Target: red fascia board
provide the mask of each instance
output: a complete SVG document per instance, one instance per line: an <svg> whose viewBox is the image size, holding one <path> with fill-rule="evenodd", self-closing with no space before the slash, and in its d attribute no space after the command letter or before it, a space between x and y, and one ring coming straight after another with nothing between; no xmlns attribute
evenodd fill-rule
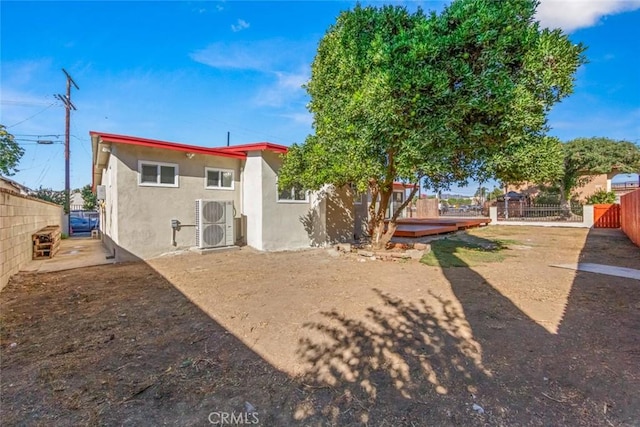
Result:
<svg viewBox="0 0 640 427"><path fill-rule="evenodd" d="M260 142L258 143L254 143L248 144L223 147L218 148L218 149L230 152L238 152L259 151L266 150L271 151L282 154L286 153L288 151L288 147L277 144L266 142Z"/></svg>
<svg viewBox="0 0 640 427"><path fill-rule="evenodd" d="M412 184L399 182L394 182L393 184L393 188L396 189L412 189L416 187L418 186L416 184Z"/></svg>
<svg viewBox="0 0 640 427"><path fill-rule="evenodd" d="M246 153L231 151L226 151L219 148L212 148L182 144L143 138L121 135L103 133L91 131L89 135L100 137L105 142L120 144L126 144L151 147L186 152L191 152L197 154L214 155L242 159L246 158Z"/></svg>

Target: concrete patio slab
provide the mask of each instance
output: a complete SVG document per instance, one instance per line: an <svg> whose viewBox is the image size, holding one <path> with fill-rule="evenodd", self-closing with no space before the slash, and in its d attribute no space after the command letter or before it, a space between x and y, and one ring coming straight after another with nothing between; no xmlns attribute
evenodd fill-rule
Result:
<svg viewBox="0 0 640 427"><path fill-rule="evenodd" d="M639 280L640 280L640 270L622 267L618 267L607 265L591 263L578 263L576 264L564 264L550 265L553 267L596 273Z"/></svg>
<svg viewBox="0 0 640 427"><path fill-rule="evenodd" d="M62 240L59 252L52 259L33 260L28 264L21 268L21 271L28 272L51 272L105 264L112 264L116 260L107 258L110 254L99 239L92 239L89 237L81 237L79 238L70 238Z"/></svg>

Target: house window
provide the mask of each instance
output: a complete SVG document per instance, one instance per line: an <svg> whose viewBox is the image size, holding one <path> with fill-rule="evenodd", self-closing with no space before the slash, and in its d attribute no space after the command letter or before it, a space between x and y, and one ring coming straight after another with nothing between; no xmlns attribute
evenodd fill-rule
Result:
<svg viewBox="0 0 640 427"><path fill-rule="evenodd" d="M217 189L234 190L234 170L223 169L205 168L205 189Z"/></svg>
<svg viewBox="0 0 640 427"><path fill-rule="evenodd" d="M178 165L176 164L143 161L139 161L139 185L144 186L178 187Z"/></svg>
<svg viewBox="0 0 640 427"><path fill-rule="evenodd" d="M278 202L301 203L307 203L309 200L308 191L298 188L294 188L279 190L278 193Z"/></svg>

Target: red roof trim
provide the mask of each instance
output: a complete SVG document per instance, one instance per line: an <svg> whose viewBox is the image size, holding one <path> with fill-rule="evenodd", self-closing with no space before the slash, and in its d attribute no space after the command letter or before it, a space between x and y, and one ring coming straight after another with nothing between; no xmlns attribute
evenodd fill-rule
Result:
<svg viewBox="0 0 640 427"><path fill-rule="evenodd" d="M127 144L139 146L144 146L186 152L190 152L198 154L213 155L242 159L246 158L246 154L241 152L229 151L223 150L219 148L213 148L183 144L137 137L104 133L92 131L89 133L93 137L99 137L105 142L120 144Z"/></svg>
<svg viewBox="0 0 640 427"><path fill-rule="evenodd" d="M418 186L415 184L406 183L398 182L394 182L393 184L393 188L396 189L412 189Z"/></svg>
<svg viewBox="0 0 640 427"><path fill-rule="evenodd" d="M282 154L286 153L288 151L288 147L277 144L266 142L261 142L255 143L248 144L223 147L218 148L223 151L232 152L238 152L259 151L266 150L271 151Z"/></svg>

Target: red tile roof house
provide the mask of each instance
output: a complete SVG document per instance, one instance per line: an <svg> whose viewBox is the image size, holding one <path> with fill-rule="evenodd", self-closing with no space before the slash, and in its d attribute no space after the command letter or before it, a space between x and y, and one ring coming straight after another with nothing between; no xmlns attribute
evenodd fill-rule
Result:
<svg viewBox="0 0 640 427"><path fill-rule="evenodd" d="M320 192L277 191L277 174L282 162L280 155L287 152L287 147L267 142L212 148L90 131L93 157L93 184L100 198L100 226L105 244L115 255L117 261L152 258L168 252L190 248L207 248L246 244L259 250L270 251L306 248L352 240L357 231L353 224L361 225L363 220L355 221L357 209L349 192L328 187Z"/></svg>

